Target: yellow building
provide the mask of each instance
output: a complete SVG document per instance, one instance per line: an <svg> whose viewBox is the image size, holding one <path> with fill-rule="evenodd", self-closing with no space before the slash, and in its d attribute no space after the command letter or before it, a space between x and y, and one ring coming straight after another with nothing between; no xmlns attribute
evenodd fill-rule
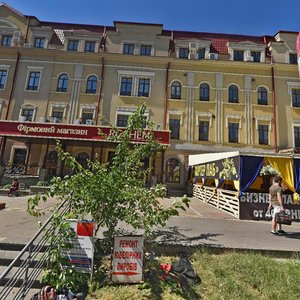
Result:
<svg viewBox="0 0 300 300"><path fill-rule="evenodd" d="M165 30L162 24L150 24L126 22L114 22L113 26L71 24L39 21L36 17L26 16L5 4L0 4L0 113L1 159L19 167L10 171L37 175L47 161L48 174L62 175L67 172L54 151L55 138L35 137L27 133L27 138L15 136L8 125L13 124L30 127L29 122L57 126L73 126L84 129L112 124L121 127L126 126L128 118L143 101L149 106L144 118L153 121L158 132L170 131L172 143L149 163L153 166L153 175L173 189L184 189L188 180L188 155L193 154L237 150L248 152L277 152L282 149L300 147L300 82L298 73L296 47L297 32L280 31L274 36L254 36ZM93 159L96 153L100 153L101 161L106 162L112 157L116 145L94 140L70 139L63 140L63 147L84 164L87 157Z"/></svg>

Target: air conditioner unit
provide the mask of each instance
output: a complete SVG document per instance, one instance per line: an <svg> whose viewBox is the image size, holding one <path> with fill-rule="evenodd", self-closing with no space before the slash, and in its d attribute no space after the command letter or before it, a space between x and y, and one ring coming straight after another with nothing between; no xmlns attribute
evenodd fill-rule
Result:
<svg viewBox="0 0 300 300"><path fill-rule="evenodd" d="M19 116L19 121L21 122L25 122L26 120L26 116Z"/></svg>
<svg viewBox="0 0 300 300"><path fill-rule="evenodd" d="M254 57L252 56L246 56L245 59L245 61L252 62L254 61Z"/></svg>
<svg viewBox="0 0 300 300"><path fill-rule="evenodd" d="M86 125L94 125L94 120L90 119L87 119L86 121Z"/></svg>
<svg viewBox="0 0 300 300"><path fill-rule="evenodd" d="M209 53L209 59L214 60L218 60L218 54L216 53Z"/></svg>
<svg viewBox="0 0 300 300"><path fill-rule="evenodd" d="M196 52L198 50L199 46L200 45L196 42L190 42L189 45L189 50L192 51Z"/></svg>
<svg viewBox="0 0 300 300"><path fill-rule="evenodd" d="M60 120L56 117L51 117L50 122L53 123L60 123Z"/></svg>
<svg viewBox="0 0 300 300"><path fill-rule="evenodd" d="M198 56L199 58L198 53L194 53L190 52L188 56L188 58L194 60L198 60Z"/></svg>
<svg viewBox="0 0 300 300"><path fill-rule="evenodd" d="M15 31L13 34L14 37L22 37L23 35L21 31Z"/></svg>
<svg viewBox="0 0 300 300"><path fill-rule="evenodd" d="M79 119L75 119L74 122L74 124L81 124L81 120Z"/></svg>
<svg viewBox="0 0 300 300"><path fill-rule="evenodd" d="M32 47L32 43L26 43L22 46L25 48L31 48Z"/></svg>

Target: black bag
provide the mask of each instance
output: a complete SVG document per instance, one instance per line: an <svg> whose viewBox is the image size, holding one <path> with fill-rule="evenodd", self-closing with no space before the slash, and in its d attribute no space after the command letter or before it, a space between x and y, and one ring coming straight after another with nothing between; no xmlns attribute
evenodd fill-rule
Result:
<svg viewBox="0 0 300 300"><path fill-rule="evenodd" d="M282 211L280 212L275 215L275 219L276 223L280 224L291 225L292 221L291 219L291 215L285 212L286 211Z"/></svg>
<svg viewBox="0 0 300 300"><path fill-rule="evenodd" d="M172 266L171 271L172 272L176 275L179 276L184 276L186 280L190 283L196 284L197 283L201 283L201 280L198 274L196 274L193 268L191 263L187 257L183 256L182 256L178 262L174 262L170 265Z"/></svg>

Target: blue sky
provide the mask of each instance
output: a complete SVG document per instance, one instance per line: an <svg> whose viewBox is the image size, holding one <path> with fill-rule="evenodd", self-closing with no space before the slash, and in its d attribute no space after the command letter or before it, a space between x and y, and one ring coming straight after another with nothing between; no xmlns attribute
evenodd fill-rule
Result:
<svg viewBox="0 0 300 300"><path fill-rule="evenodd" d="M46 21L88 24L94 24L112 26L114 21L120 21L153 23L164 24L164 29L175 30L206 32L239 34L252 35L273 35L280 30L295 31L300 31L300 0L278 0L274 1L258 0L188 0L184 1L168 0L150 0L146 1L138 0L88 0L84 1L74 0L7 0L6 3L26 15L31 15L35 16L42 21Z"/></svg>

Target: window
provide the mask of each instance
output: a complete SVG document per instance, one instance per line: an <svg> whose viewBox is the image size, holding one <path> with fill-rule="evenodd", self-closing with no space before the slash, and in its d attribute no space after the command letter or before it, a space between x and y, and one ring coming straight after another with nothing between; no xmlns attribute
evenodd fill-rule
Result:
<svg viewBox="0 0 300 300"><path fill-rule="evenodd" d="M300 107L300 89L292 89L292 106L295 107Z"/></svg>
<svg viewBox="0 0 300 300"><path fill-rule="evenodd" d="M209 139L209 121L200 121L199 124L199 141L208 141Z"/></svg>
<svg viewBox="0 0 300 300"><path fill-rule="evenodd" d="M294 127L294 141L295 147L300 147L300 127Z"/></svg>
<svg viewBox="0 0 300 300"><path fill-rule="evenodd" d="M35 40L34 47L37 48L44 48L45 38L40 38L39 37L35 38Z"/></svg>
<svg viewBox="0 0 300 300"><path fill-rule="evenodd" d="M120 127L126 127L128 125L128 121L129 115L123 115L119 114L118 116L117 114L117 125L115 126Z"/></svg>
<svg viewBox="0 0 300 300"><path fill-rule="evenodd" d="M267 105L268 103L267 94L267 90L263 87L259 87L257 91L257 98L258 96L257 100L259 105Z"/></svg>
<svg viewBox="0 0 300 300"><path fill-rule="evenodd" d="M198 59L202 59L205 58L205 48L202 48L198 50Z"/></svg>
<svg viewBox="0 0 300 300"><path fill-rule="evenodd" d="M261 53L260 52L252 51L251 52L251 56L253 57L253 61L256 62L260 62L261 60Z"/></svg>
<svg viewBox="0 0 300 300"><path fill-rule="evenodd" d="M68 45L68 46L67 50L70 51L77 51L78 49L78 41L76 40L69 40Z"/></svg>
<svg viewBox="0 0 300 300"><path fill-rule="evenodd" d="M132 54L130 55L134 54L134 44L127 44L127 43L123 45L123 54Z"/></svg>
<svg viewBox="0 0 300 300"><path fill-rule="evenodd" d="M63 74L61 75L60 75L58 80L57 91L60 92L67 92L68 82L69 78L67 74Z"/></svg>
<svg viewBox="0 0 300 300"><path fill-rule="evenodd" d="M22 116L26 117L26 121L33 121L34 109L31 109L23 108L21 114Z"/></svg>
<svg viewBox="0 0 300 300"><path fill-rule="evenodd" d="M13 36L4 35L2 38L2 40L1 45L5 46L9 46L11 45L12 37Z"/></svg>
<svg viewBox="0 0 300 300"><path fill-rule="evenodd" d="M209 97L210 91L209 85L205 83L202 83L200 86L200 100L203 101L209 101Z"/></svg>
<svg viewBox="0 0 300 300"><path fill-rule="evenodd" d="M239 126L239 123L228 123L228 139L229 143L238 143Z"/></svg>
<svg viewBox="0 0 300 300"><path fill-rule="evenodd" d="M85 121L89 120L93 120L94 116L94 112L91 112L83 111L81 115L81 120L82 124L86 124L87 122Z"/></svg>
<svg viewBox="0 0 300 300"><path fill-rule="evenodd" d="M151 54L151 45L141 45L140 55L150 56Z"/></svg>
<svg viewBox="0 0 300 300"><path fill-rule="evenodd" d="M236 86L232 85L230 87L229 85L228 94L228 101L231 103L238 103L238 88Z"/></svg>
<svg viewBox="0 0 300 300"><path fill-rule="evenodd" d="M89 41L88 43L88 40L85 44L85 48L84 51L87 52L95 52L95 42L91 42Z"/></svg>
<svg viewBox="0 0 300 300"><path fill-rule="evenodd" d="M52 119L53 121L55 120L59 120L57 121L62 122L64 113L64 111L60 110L53 110L52 113Z"/></svg>
<svg viewBox="0 0 300 300"><path fill-rule="evenodd" d="M149 97L149 93L150 79L139 79L138 96L141 97Z"/></svg>
<svg viewBox="0 0 300 300"><path fill-rule="evenodd" d="M188 58L189 50L188 48L180 48L179 51L179 58L187 59Z"/></svg>
<svg viewBox="0 0 300 300"><path fill-rule="evenodd" d="M82 167L86 169L88 168L88 160L90 159L89 154L85 152L82 152L78 154L77 153L76 160L79 164L81 164Z"/></svg>
<svg viewBox="0 0 300 300"><path fill-rule="evenodd" d="M180 181L180 163L177 159L173 158L169 159L168 159L166 163L166 182L175 183L179 183Z"/></svg>
<svg viewBox="0 0 300 300"><path fill-rule="evenodd" d="M180 119L169 119L169 128L171 132L170 137L172 139L178 139L179 141L180 137Z"/></svg>
<svg viewBox="0 0 300 300"><path fill-rule="evenodd" d="M86 91L86 93L91 94L95 94L97 89L97 77L94 75L90 76L89 76L87 80Z"/></svg>
<svg viewBox="0 0 300 300"><path fill-rule="evenodd" d="M181 99L181 84L178 82L173 82L171 86L171 98L174 99Z"/></svg>
<svg viewBox="0 0 300 300"><path fill-rule="evenodd" d="M7 71L5 70L0 70L0 89L4 89L6 82L7 75Z"/></svg>
<svg viewBox="0 0 300 300"><path fill-rule="evenodd" d="M268 125L258 125L259 142L260 145L268 145Z"/></svg>
<svg viewBox="0 0 300 300"><path fill-rule="evenodd" d="M39 86L40 78L40 72L35 71L31 71L29 74L29 77L27 86L27 90L31 90L35 91L38 90Z"/></svg>
<svg viewBox="0 0 300 300"><path fill-rule="evenodd" d="M13 165L25 165L27 154L27 149L23 148L15 148L14 150L13 161Z"/></svg>
<svg viewBox="0 0 300 300"><path fill-rule="evenodd" d="M125 96L131 96L132 84L132 78L124 77L123 77L121 82L121 86L120 95Z"/></svg>
<svg viewBox="0 0 300 300"><path fill-rule="evenodd" d="M289 63L292 64L297 64L298 63L297 60L297 54L295 53L290 53L289 56Z"/></svg>
<svg viewBox="0 0 300 300"><path fill-rule="evenodd" d="M233 56L234 61L243 61L244 59L244 51L234 50L234 58Z"/></svg>

